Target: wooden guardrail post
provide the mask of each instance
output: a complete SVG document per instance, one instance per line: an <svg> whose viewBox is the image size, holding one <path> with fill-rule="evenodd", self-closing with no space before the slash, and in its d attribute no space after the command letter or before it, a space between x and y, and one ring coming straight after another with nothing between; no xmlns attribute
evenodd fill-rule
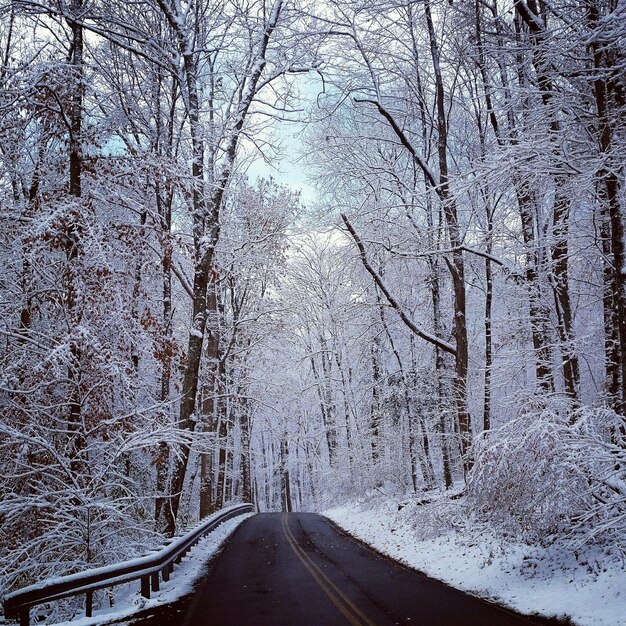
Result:
<svg viewBox="0 0 626 626"><path fill-rule="evenodd" d="M93 615L93 591L89 591L86 593L85 608L85 613L86 617L92 617Z"/></svg>
<svg viewBox="0 0 626 626"><path fill-rule="evenodd" d="M170 572L172 571L172 567L171 564L167 564L162 570L162 575L163 581L165 581L166 582L170 580Z"/></svg>
<svg viewBox="0 0 626 626"><path fill-rule="evenodd" d="M30 624L30 608L28 607L22 607L20 611L19 616L20 626L29 626Z"/></svg>
<svg viewBox="0 0 626 626"><path fill-rule="evenodd" d="M150 599L151 595L150 590L150 576L146 575L141 577L141 594L145 599Z"/></svg>

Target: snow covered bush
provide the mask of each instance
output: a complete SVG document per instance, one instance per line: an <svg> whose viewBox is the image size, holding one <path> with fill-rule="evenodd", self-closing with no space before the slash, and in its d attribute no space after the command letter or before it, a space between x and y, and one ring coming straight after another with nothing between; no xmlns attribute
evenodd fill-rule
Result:
<svg viewBox="0 0 626 626"><path fill-rule="evenodd" d="M609 409L581 408L570 417L551 409L536 410L524 413L498 429L485 434L474 446L475 464L468 477L469 502L478 518L488 520L502 531L529 541L548 541L565 536L579 543L598 541L621 551L620 538L626 530L626 455L624 419Z"/></svg>

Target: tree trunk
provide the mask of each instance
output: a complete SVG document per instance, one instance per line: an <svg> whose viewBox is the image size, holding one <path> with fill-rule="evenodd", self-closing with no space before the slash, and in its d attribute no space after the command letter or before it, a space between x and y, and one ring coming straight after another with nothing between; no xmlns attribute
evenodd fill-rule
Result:
<svg viewBox="0 0 626 626"><path fill-rule="evenodd" d="M449 444L449 435L447 431L444 407L443 380L446 370L446 366L443 351L435 345L434 350L435 369L437 382L437 402L438 420L437 425L440 435L440 444L442 456L443 476L446 489L452 485L452 475ZM427 122L426 99L422 84L417 41L415 37L415 27L413 13L409 8L409 15L415 75L418 94L417 100L420 116L421 136L424 147L428 146L430 141ZM429 269L429 284L431 293L433 316L432 322L434 334L438 337L442 336L440 277L440 262L436 255L430 255L427 260ZM435 231L434 210L432 196L429 192L426 197L426 214L428 230L428 244L430 249L436 249L441 245L442 227L442 216L440 203L437 212L437 227ZM429 189L432 183L423 167L422 170L425 188Z"/></svg>
<svg viewBox="0 0 626 626"><path fill-rule="evenodd" d="M539 270L542 261L535 235L535 229L534 225L536 212L532 191L528 183L520 180L516 186L516 192L522 227L522 235L526 249L525 278L529 293L529 313L532 339L535 357L535 365L537 382L539 389L546 393L555 393L554 379L551 366L552 358L552 353L549 342L549 313L546 309L541 287Z"/></svg>
<svg viewBox="0 0 626 626"><path fill-rule="evenodd" d="M247 398L244 397L239 400L240 413L241 453L241 467L242 497L244 502L253 502L250 447L251 420Z"/></svg>
<svg viewBox="0 0 626 626"><path fill-rule="evenodd" d="M369 436L371 447L372 463L375 464L379 461L380 455L379 446L380 442L381 400L381 375L379 359L380 347L380 341L379 337L375 337L372 341L370 359L371 363L372 381L370 412Z"/></svg>
<svg viewBox="0 0 626 626"><path fill-rule="evenodd" d="M552 229L553 241L551 249L552 270L551 275L557 316L559 337L561 346L563 375L566 393L575 407L579 402L580 390L580 373L578 357L576 353L572 311L569 290L569 265L568 242L570 208L571 202L566 184L566 176L558 172L554 177L554 195ZM535 2L527 2L516 0L515 5L518 18L525 23L530 34L532 60L537 76L537 83L550 128L550 137L555 157L559 160L565 160L562 150L559 146L561 129L553 101L555 92L553 81L549 73L550 64L545 57L546 51L545 22Z"/></svg>
<svg viewBox="0 0 626 626"><path fill-rule="evenodd" d="M487 431L491 429L491 383L493 352L492 341L493 274L491 258L485 257L485 297L484 318L485 356L483 416L483 429ZM482 37L481 7L480 0L474 0L476 45L478 50L478 63L482 80L486 107L489 119L497 138L499 139L499 128L496 114L493 107L492 97L492 86L489 80L488 75ZM488 187L483 192L485 202L486 228L485 246L487 255L491 255L493 248L493 210L490 193ZM487 157L486 139L486 133L479 114L477 120L481 151L481 161Z"/></svg>
<svg viewBox="0 0 626 626"><path fill-rule="evenodd" d="M613 259L611 265L605 261L604 272L605 344L606 382L607 393L609 401L620 415L626 415L626 311L624 229L619 200L620 194L619 180L616 174L616 168L610 165L614 142L612 125L609 117L611 88L605 77L611 64L604 45L594 37L589 44L593 54L593 63L596 74L594 80L594 94L598 119L598 135L599 151L604 160L596 175L598 187L598 200L601 205L602 227L602 244L605 257ZM592 32L599 27L600 16L597 3L592 1L588 3L588 22Z"/></svg>
<svg viewBox="0 0 626 626"><path fill-rule="evenodd" d="M552 354L549 337L549 313L543 299L539 269L543 263L534 229L535 216L537 212L531 184L528 179L514 166L511 173L513 184L515 190L522 227L522 234L526 250L525 279L529 297L529 317L534 354L537 387L544 393L554 393L554 378L552 372ZM518 144L518 133L511 98L511 90L506 67L498 56L497 59L507 112L507 138L503 138L491 96L492 89L488 76L485 54L482 41L481 0L476 0L475 8L476 28L476 41L478 49L479 68L481 73L489 122L499 145L504 146L508 140L513 146ZM501 20L497 11L497 4L493 3L491 8L498 45L502 50L505 46ZM524 58L518 53L517 60L519 83L521 89L524 85Z"/></svg>
<svg viewBox="0 0 626 626"><path fill-rule="evenodd" d="M312 351L312 346L308 345L312 373L315 381L316 391L319 399L320 407L320 411L326 439L329 457L329 463L332 468L336 465L337 444L337 435L334 417L329 401L326 389L326 381L324 376L320 376L314 355Z"/></svg>
<svg viewBox="0 0 626 626"><path fill-rule="evenodd" d="M462 249L462 237L458 221L456 202L449 190L447 122L444 84L440 64L440 54L431 12L430 0L424 0L425 14L429 35L436 90L436 102L438 137L439 183L437 187L448 229L448 234L452 248L451 259L447 261L452 278L454 294L454 324L453 331L456 345L454 386L457 409L457 419L459 425L464 468L468 470L472 465L468 456L471 439L471 423L467 405L467 383L469 351L466 320L466 304L464 259Z"/></svg>
<svg viewBox="0 0 626 626"><path fill-rule="evenodd" d="M566 196L567 192L563 188L563 181L558 177L553 213L553 235L554 241L551 252L553 267L553 285L559 332L563 362L563 370L565 389L567 395L576 406L579 402L580 396L580 376L579 363L574 342L573 317L571 305L569 286L569 275L568 228L570 209L570 201Z"/></svg>
<svg viewBox="0 0 626 626"><path fill-rule="evenodd" d="M68 370L68 377L70 389L68 422L70 466L73 473L77 473L84 468L86 444L82 422L81 389L81 348L75 333L82 319L82 309L79 301L77 280L80 240L79 226L76 219L70 221L67 228L65 249L67 266L65 280L66 305L70 322L70 352L71 360ZM69 193L74 203L74 209L78 215L82 193L82 174L83 166L82 143L82 126L84 90L83 29L73 18L78 18L82 9L82 0L73 0L71 6L72 17L68 20L72 35L70 64L74 86L72 93L70 113L69 164Z"/></svg>
<svg viewBox="0 0 626 626"><path fill-rule="evenodd" d="M205 432L215 433L215 426L219 424L219 409L220 401L218 397L225 381L220 380L219 373L220 363L221 329L219 307L217 297L217 286L213 280L208 289L207 299L208 335L205 348L205 369L203 391L203 397L201 405L201 419ZM200 456L201 469L200 488L200 518L202 519L216 510L216 502L213 497L213 491L214 469L213 464L214 450L204 450Z"/></svg>
<svg viewBox="0 0 626 626"><path fill-rule="evenodd" d="M226 410L220 409L220 414L218 430L218 459L217 478L215 504L215 510L218 510L224 506L227 492L226 483L228 477L227 472L228 452L229 420Z"/></svg>
<svg viewBox="0 0 626 626"><path fill-rule="evenodd" d="M168 177L163 188L160 177L155 176L155 196L160 225L162 288L162 325L163 329L161 363L160 393L159 398L163 404L166 417L171 422L171 411L169 406L173 351L174 343L172 324L172 276L173 248L171 236L172 220L172 208L174 200L174 190L172 182ZM165 149L161 146L164 132L161 109L161 91L162 75L159 68L156 75L157 103L156 134L157 140L156 152L160 155L164 152L169 163L171 161L174 136L175 113L177 88L176 83L172 80L171 100ZM163 524L163 511L165 506L170 449L168 442L164 440L159 443L156 462L156 480L155 521L158 530Z"/></svg>
<svg viewBox="0 0 626 626"><path fill-rule="evenodd" d="M282 511L287 512L292 512L291 480L289 466L289 449L288 442L284 436L281 440L280 449L280 465L281 487L281 501Z"/></svg>
<svg viewBox="0 0 626 626"><path fill-rule="evenodd" d="M492 313L493 291L493 273L491 261L487 258L485 261L485 278L486 284L484 321L485 333L485 362L484 385L483 422L483 429L487 431L491 429L491 378L493 362L492 331ZM488 221L488 233L487 253L491 255L492 247L492 241L491 234L493 226L492 221L492 216L488 209L489 214Z"/></svg>
<svg viewBox="0 0 626 626"><path fill-rule="evenodd" d="M349 398L349 388L343 368L342 360L338 346L335 344L333 347L333 353L336 366L341 379L342 386L343 408L346 432L346 440L349 468L351 469L354 462L354 456L356 449L353 430L351 422L351 414Z"/></svg>

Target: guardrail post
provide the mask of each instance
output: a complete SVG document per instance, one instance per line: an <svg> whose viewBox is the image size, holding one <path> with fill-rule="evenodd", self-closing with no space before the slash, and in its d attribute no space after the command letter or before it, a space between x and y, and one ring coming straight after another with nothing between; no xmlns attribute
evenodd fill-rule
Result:
<svg viewBox="0 0 626 626"><path fill-rule="evenodd" d="M163 581L167 582L168 581L170 580L170 573L172 569L172 565L168 563L162 570L162 575Z"/></svg>
<svg viewBox="0 0 626 626"><path fill-rule="evenodd" d="M160 587L159 580L159 571L155 572L151 575L151 585L152 591L159 591Z"/></svg>
<svg viewBox="0 0 626 626"><path fill-rule="evenodd" d="M92 617L93 615L93 591L89 591L86 593L85 608L85 613L86 617Z"/></svg>
<svg viewBox="0 0 626 626"><path fill-rule="evenodd" d="M30 624L30 608L28 607L24 607L20 609L19 617L20 625L21 626L29 626Z"/></svg>
<svg viewBox="0 0 626 626"><path fill-rule="evenodd" d="M149 599L150 597L150 576L148 575L146 576L142 576L141 579L141 595L145 598Z"/></svg>

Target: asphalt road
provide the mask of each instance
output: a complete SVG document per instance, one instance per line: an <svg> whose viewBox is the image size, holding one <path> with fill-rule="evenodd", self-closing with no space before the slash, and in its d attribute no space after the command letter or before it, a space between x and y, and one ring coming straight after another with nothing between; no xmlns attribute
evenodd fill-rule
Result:
<svg viewBox="0 0 626 626"><path fill-rule="evenodd" d="M523 617L449 587L422 575L378 554L346 535L324 517L308 513L267 513L253 516L240 525L212 565L209 573L187 606L182 622L184 626L328 626L351 624L357 626L404 624L427 626L525 626L549 623L542 620Z"/></svg>

